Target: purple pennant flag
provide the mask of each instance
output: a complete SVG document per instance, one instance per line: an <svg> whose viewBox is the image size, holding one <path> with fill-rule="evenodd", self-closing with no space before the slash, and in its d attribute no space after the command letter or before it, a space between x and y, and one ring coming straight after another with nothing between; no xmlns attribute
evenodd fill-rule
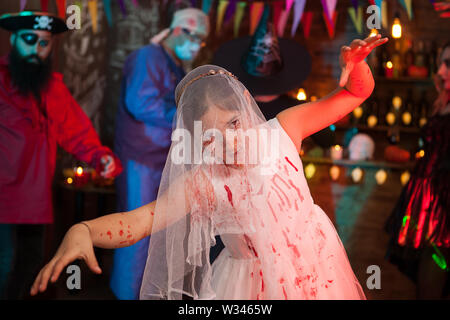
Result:
<svg viewBox="0 0 450 320"><path fill-rule="evenodd" d="M191 4L192 7L196 7L197 5L197 0L190 0Z"/></svg>
<svg viewBox="0 0 450 320"><path fill-rule="evenodd" d="M20 0L20 11L23 11L26 5L27 1L28 0Z"/></svg>
<svg viewBox="0 0 450 320"><path fill-rule="evenodd" d="M304 9L306 2L306 0L295 0L294 6L294 10L293 21L291 31L291 35L293 38L295 34L299 24L301 20L303 15Z"/></svg>
<svg viewBox="0 0 450 320"><path fill-rule="evenodd" d="M356 0L352 0L352 4L356 12L358 9L359 3L358 2L360 1Z"/></svg>
<svg viewBox="0 0 450 320"><path fill-rule="evenodd" d="M237 0L230 0L226 10L224 19L224 23L228 22L232 17L233 16L236 9L236 4Z"/></svg>
<svg viewBox="0 0 450 320"><path fill-rule="evenodd" d="M334 13L336 5L337 0L321 0L322 5L327 18L330 23L330 24L334 25L333 18Z"/></svg>
<svg viewBox="0 0 450 320"><path fill-rule="evenodd" d="M123 16L125 17L127 15L126 8L124 1L125 0L119 0L119 6Z"/></svg>

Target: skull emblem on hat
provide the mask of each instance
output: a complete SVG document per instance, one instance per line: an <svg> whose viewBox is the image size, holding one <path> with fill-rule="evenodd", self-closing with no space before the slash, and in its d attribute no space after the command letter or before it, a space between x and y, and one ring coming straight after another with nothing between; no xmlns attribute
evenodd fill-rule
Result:
<svg viewBox="0 0 450 320"><path fill-rule="evenodd" d="M53 22L53 18L46 16L41 16L35 18L36 23L33 28L36 29L37 29L46 30L44 29L50 30L52 29L51 24Z"/></svg>

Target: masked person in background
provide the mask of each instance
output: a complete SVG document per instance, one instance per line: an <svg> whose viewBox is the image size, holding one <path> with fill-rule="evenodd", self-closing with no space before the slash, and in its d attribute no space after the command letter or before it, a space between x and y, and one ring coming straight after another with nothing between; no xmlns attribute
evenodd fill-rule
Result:
<svg viewBox="0 0 450 320"><path fill-rule="evenodd" d="M115 150L124 165L124 172L117 181L118 195L118 210L127 211L135 209L156 199L161 175L171 143L172 123L176 111L174 92L176 86L185 74L181 63L194 60L202 46L209 32L209 19L200 9L186 8L175 12L169 29L164 30L152 39L152 43L132 53L125 62L121 94L116 122L115 141ZM115 250L111 281L110 286L118 299L137 299L148 252L150 238L145 238L132 246Z"/></svg>
<svg viewBox="0 0 450 320"><path fill-rule="evenodd" d="M43 258L43 245L45 225L53 223L52 194L51 190L56 160L56 149L58 145L81 160L90 164L105 178L115 177L121 170L120 161L116 160L110 149L102 145L89 119L74 99L63 82L61 74L51 71L51 60L54 35L68 30L63 20L47 13L33 12L22 12L17 14L6 14L0 17L0 27L12 32L10 39L12 48L8 56L0 59L0 295L7 299L17 299L24 298L33 277Z"/></svg>

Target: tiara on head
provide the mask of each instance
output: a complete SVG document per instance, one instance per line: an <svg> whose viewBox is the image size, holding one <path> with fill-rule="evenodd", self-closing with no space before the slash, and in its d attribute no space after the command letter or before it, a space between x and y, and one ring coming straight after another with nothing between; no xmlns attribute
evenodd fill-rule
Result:
<svg viewBox="0 0 450 320"><path fill-rule="evenodd" d="M229 71L225 71L221 69L216 71L216 70L211 69L206 73L201 74L195 77L186 83L183 87L180 93L176 102L177 105L181 97L186 88L194 82L204 77L216 75L218 74L227 75L237 80L239 79Z"/></svg>

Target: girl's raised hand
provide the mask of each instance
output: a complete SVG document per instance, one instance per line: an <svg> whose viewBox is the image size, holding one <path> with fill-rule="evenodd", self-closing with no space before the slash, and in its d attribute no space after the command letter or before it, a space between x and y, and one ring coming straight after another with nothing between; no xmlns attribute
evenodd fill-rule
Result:
<svg viewBox="0 0 450 320"><path fill-rule="evenodd" d="M381 35L377 34L376 36L370 36L363 40L357 39L353 40L350 46L342 46L341 49L340 59L340 63L342 70L340 79L339 84L340 87L344 87L347 84L348 78L355 65L360 62L364 60L370 53L373 49L387 42L389 38L381 38Z"/></svg>

